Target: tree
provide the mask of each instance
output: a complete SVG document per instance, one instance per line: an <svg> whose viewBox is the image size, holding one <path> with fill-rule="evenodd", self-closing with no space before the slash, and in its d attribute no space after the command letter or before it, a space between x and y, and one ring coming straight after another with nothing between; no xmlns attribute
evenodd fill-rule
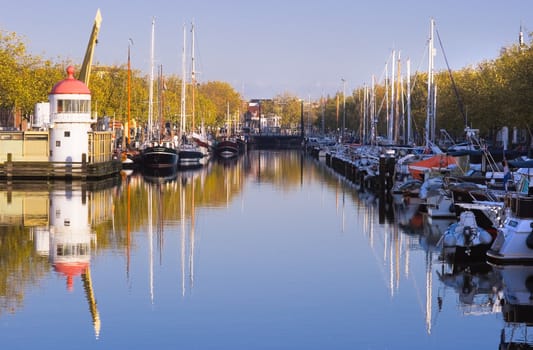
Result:
<svg viewBox="0 0 533 350"><path fill-rule="evenodd" d="M204 112L204 116L212 120L213 120L212 127L221 127L225 124L228 107L229 106L230 113L234 113L240 109L242 99L240 95L229 83L217 81L212 81L199 85L198 92L204 96L204 103L201 107L208 109ZM214 112L214 118L211 116L205 115L206 112ZM206 99L212 102L209 104L205 104Z"/></svg>

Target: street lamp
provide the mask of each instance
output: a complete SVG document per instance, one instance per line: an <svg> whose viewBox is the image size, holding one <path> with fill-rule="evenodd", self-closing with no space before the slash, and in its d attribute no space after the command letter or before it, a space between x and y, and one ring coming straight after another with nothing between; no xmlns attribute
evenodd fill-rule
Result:
<svg viewBox="0 0 533 350"><path fill-rule="evenodd" d="M341 142L345 141L344 140L345 123L346 115L346 97L345 99L346 94L345 90L346 80L343 78L341 78L341 80L343 84L343 121L341 135Z"/></svg>

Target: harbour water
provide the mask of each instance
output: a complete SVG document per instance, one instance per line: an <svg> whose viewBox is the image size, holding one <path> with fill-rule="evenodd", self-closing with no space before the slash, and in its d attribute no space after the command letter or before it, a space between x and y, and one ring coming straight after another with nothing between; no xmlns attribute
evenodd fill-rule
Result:
<svg viewBox="0 0 533 350"><path fill-rule="evenodd" d="M504 342L505 329L512 327L516 338L525 324L518 321L510 323L504 318L505 288L501 271L485 264L455 268L440 260L436 243L449 221L429 221L408 204L384 204L373 194L363 192L315 160L297 151L252 151L231 162L212 161L201 169L178 172L175 177L157 178L123 174L120 180L94 184L1 185L0 196L0 342L2 349L322 349L434 349L499 348Z"/></svg>

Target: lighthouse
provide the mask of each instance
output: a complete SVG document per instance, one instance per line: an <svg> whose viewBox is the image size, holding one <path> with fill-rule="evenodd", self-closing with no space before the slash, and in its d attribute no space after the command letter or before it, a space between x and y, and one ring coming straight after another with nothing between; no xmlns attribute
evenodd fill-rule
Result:
<svg viewBox="0 0 533 350"><path fill-rule="evenodd" d="M53 162L82 162L82 155L89 155L89 133L91 130L91 123L96 122L91 117L91 94L86 84L81 81L74 78L74 67L70 66L67 69L68 76L53 87L49 95L50 111L49 152L49 160Z"/></svg>

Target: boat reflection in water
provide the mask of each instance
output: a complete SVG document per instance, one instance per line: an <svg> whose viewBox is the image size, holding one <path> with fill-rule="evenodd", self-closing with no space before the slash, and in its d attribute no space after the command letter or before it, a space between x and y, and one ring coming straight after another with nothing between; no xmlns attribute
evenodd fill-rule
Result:
<svg viewBox="0 0 533 350"><path fill-rule="evenodd" d="M146 181L154 183L171 181L176 179L178 174L177 167L170 167L168 168L147 168L143 169L142 174L143 177Z"/></svg>
<svg viewBox="0 0 533 350"><path fill-rule="evenodd" d="M50 341L64 340L64 334L53 334L66 318L75 334L62 344L70 344L75 337L86 344L96 336L99 341L84 348L111 347L118 342L129 348L148 343L156 347L215 348L256 348L260 340L266 348L309 348L309 339L317 344L312 348L401 348L457 347L468 341L494 345L500 338L479 336L488 326L499 331L504 323L498 314L503 312L506 328L529 325L531 316L519 311L517 298L531 309L533 270L522 267L509 271L482 264L455 265L443 260L437 243L450 221L427 218L407 202L393 205L371 192L361 192L356 186L297 152L253 151L231 160L215 159L199 169L169 173L124 172L122 182L93 188L76 184L57 187L0 187L0 231L7 227L21 243L8 250L0 233L0 287L13 281L13 270L19 278L8 286L17 289L8 293L15 307L7 309L0 289L0 311L9 310L1 315L0 335L16 334L2 342L9 348L39 345L41 340L23 339L8 317L53 335ZM89 306L90 313L63 308L66 301ZM28 242L21 227L30 232L36 249L26 249ZM50 314L52 322L39 320L43 312L38 303ZM21 298L27 301L26 311L18 313ZM37 294L30 291L38 284L45 286ZM57 298L57 284L66 296ZM285 332L280 341L270 335ZM512 342L502 337L502 347ZM224 332L224 338L208 337ZM74 319L78 315L93 322ZM515 278L518 292L512 293ZM386 326L387 337L380 336ZM52 305L46 298L52 294Z"/></svg>
<svg viewBox="0 0 533 350"><path fill-rule="evenodd" d="M502 329L499 349L533 349L533 266L505 265L507 266L495 267L501 274L504 286L504 301L502 309L503 318L505 322L504 328Z"/></svg>
<svg viewBox="0 0 533 350"><path fill-rule="evenodd" d="M478 263L460 264L443 264L441 270L437 272L439 279L443 284L445 288L451 288L458 294L458 306L463 315L468 316L476 316L497 313L501 312L501 302L503 297L502 293L503 287L501 277L498 272L493 270L491 266L484 262L476 262Z"/></svg>

